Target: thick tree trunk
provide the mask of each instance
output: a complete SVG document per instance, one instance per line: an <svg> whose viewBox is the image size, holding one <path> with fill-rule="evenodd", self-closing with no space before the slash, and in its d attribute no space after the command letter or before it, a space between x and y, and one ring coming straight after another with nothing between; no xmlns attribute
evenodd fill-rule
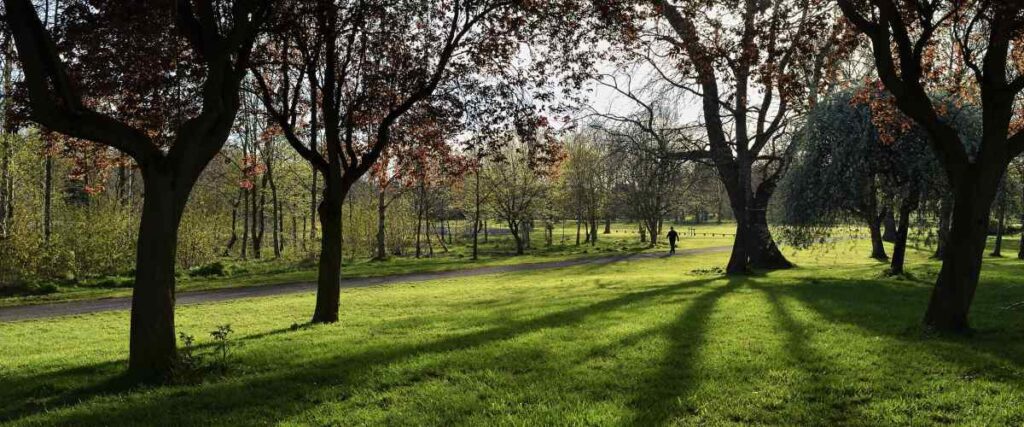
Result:
<svg viewBox="0 0 1024 427"><path fill-rule="evenodd" d="M605 225L604 229L603 234L611 234L611 219L610 217L605 219Z"/></svg>
<svg viewBox="0 0 1024 427"><path fill-rule="evenodd" d="M940 203L937 234L938 240L935 254L932 257L936 259L943 259L945 250L949 243L950 227L951 218L953 210L953 200L948 196L941 199Z"/></svg>
<svg viewBox="0 0 1024 427"><path fill-rule="evenodd" d="M986 176L981 176L981 166L975 166L954 184L954 201L949 243L945 250L942 266L935 286L932 293L924 321L926 325L939 331L962 332L969 330L968 314L978 283L987 235L988 220L998 178L991 176L995 171L990 170L985 172Z"/></svg>
<svg viewBox="0 0 1024 427"><path fill-rule="evenodd" d="M174 321L176 244L182 209L175 201L174 180L170 175L150 170L143 173L145 194L140 225L137 250L136 269L132 298L130 336L129 374L138 380L150 382L169 380L176 361L176 344Z"/></svg>
<svg viewBox="0 0 1024 427"><path fill-rule="evenodd" d="M750 258L750 266L754 268L771 270L792 268L793 264L786 259L772 238L767 222L765 205L765 208L756 209L750 212L749 235L748 234L750 244L748 248L748 254Z"/></svg>
<svg viewBox="0 0 1024 427"><path fill-rule="evenodd" d="M1001 251L1002 247L1004 230L1005 230L1006 209L1006 198L1004 194L1002 194L1003 189L1001 189L1000 194L997 199L998 200L997 213L998 218L997 221L997 227L993 251L989 256L996 257L1002 257Z"/></svg>
<svg viewBox="0 0 1024 427"><path fill-rule="evenodd" d="M884 242L883 243L881 228L882 219L880 215L875 215L869 218L868 224L872 246L871 258L881 261L887 261L888 257L885 251Z"/></svg>
<svg viewBox="0 0 1024 427"><path fill-rule="evenodd" d="M577 215L576 224L576 235L575 246L579 246L581 243L581 232L582 222L578 216Z"/></svg>
<svg viewBox="0 0 1024 427"><path fill-rule="evenodd" d="M1018 252L1018 259L1024 260L1024 214L1021 214L1021 220L1022 228ZM1024 191L1022 191L1022 204L1024 204Z"/></svg>
<svg viewBox="0 0 1024 427"><path fill-rule="evenodd" d="M340 296L340 283L342 263L342 205L344 198L340 184L334 181L340 181L340 177L333 179L329 178L325 179L323 192L318 212L321 229L321 249L318 270L316 304L311 323L335 323L338 319Z"/></svg>

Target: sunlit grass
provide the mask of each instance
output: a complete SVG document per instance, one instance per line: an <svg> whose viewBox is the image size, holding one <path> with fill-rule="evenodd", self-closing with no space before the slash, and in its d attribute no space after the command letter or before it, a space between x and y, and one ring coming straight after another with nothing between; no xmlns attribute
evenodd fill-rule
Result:
<svg viewBox="0 0 1024 427"><path fill-rule="evenodd" d="M179 308L179 328L208 344L207 332L227 322L237 331L228 374L208 377L200 384L125 391L114 379L124 369L128 323L126 312L0 324L0 418L18 424L326 425L381 424L547 425L556 424L693 424L876 425L953 423L971 425L1021 425L1024 415L1024 311L1003 310L1011 302L1024 300L1024 287L1018 283L1024 264L1013 258L988 259L972 313L973 337L943 337L926 334L919 326L937 264L924 252L911 251L911 278L879 279L885 265L868 259L866 244L846 242L824 249L792 253L799 268L738 279L696 273L724 263L728 253L628 261L615 264L498 275L343 291L343 317L337 325L289 328L306 320L313 303L312 293Z"/></svg>

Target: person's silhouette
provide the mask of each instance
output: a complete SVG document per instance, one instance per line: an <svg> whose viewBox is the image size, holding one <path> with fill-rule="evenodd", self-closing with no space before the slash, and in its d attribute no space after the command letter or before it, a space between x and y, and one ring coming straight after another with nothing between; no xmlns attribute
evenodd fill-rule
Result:
<svg viewBox="0 0 1024 427"><path fill-rule="evenodd" d="M675 253L677 238L678 240L678 233L674 229L674 227L670 227L670 230L667 235L668 240L670 245L670 249L669 253L673 254Z"/></svg>

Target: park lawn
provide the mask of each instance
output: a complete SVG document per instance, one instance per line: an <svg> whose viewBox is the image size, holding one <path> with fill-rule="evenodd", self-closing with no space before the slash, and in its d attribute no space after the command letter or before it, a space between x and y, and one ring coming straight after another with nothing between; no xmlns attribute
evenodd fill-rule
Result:
<svg viewBox="0 0 1024 427"><path fill-rule="evenodd" d="M507 265L547 262L666 250L668 244L663 241L653 248L637 239L636 224L613 223L612 234L599 234L598 245L575 245L575 226L566 222L562 239L562 227L556 228L552 246L545 245L542 231L535 231L532 237L535 248L520 256L514 254L514 244L508 235L492 235L487 243L481 242L478 260L471 260L471 247L468 242L456 241L446 253L436 244L434 257L392 257L382 262L364 258L346 256L342 276L347 279L459 270ZM317 276L315 263L304 261L263 259L244 262L233 260L223 261L235 272L222 276L191 277L185 272L179 275L177 291L182 292L315 281ZM104 278L86 280L79 284L53 286L50 293L19 295L0 297L0 307L131 296L131 277L121 277L114 281ZM679 229L693 227L699 235L682 237L680 244L682 248L691 249L731 245L736 224L679 225Z"/></svg>
<svg viewBox="0 0 1024 427"><path fill-rule="evenodd" d="M891 425L951 423L974 425L1022 425L1024 416L1024 312L1002 308L1024 298L1024 263L1012 258L988 259L972 313L976 333L970 337L932 336L919 327L937 265L923 252L911 252L910 279L881 279L884 265L867 259L866 242L845 242L822 249L788 253L800 268L737 279L704 273L724 264L728 253L653 259L343 291L341 321L335 325L302 326L313 303L312 293L181 307L178 311L179 330L196 336L201 345L210 345L208 331L228 322L235 331L227 374L206 376L199 384L125 390L116 376L125 368L128 322L126 311L0 324L0 420L16 425L100 425L123 424L217 425L281 424L285 425L444 424L480 425L679 424Z"/></svg>

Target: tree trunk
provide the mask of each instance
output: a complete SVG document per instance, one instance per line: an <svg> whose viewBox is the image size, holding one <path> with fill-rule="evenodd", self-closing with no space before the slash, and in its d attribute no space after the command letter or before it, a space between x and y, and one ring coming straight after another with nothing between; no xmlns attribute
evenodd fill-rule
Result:
<svg viewBox="0 0 1024 427"><path fill-rule="evenodd" d="M996 257L1002 257L1001 251L1005 226L1006 212L1006 199L1004 190L1002 187L998 196L997 210L998 219L997 222L997 227L993 251L989 256Z"/></svg>
<svg viewBox="0 0 1024 427"><path fill-rule="evenodd" d="M474 213L473 232L472 255L472 260L478 260L478 238L481 224L480 213L481 200L480 195L480 172L478 168L475 175Z"/></svg>
<svg viewBox="0 0 1024 427"><path fill-rule="evenodd" d="M316 303L311 323L335 323L338 319L340 296L340 282L342 262L342 205L344 198L340 184L340 177L326 177L322 197L318 210L318 214L321 228L321 250L318 271Z"/></svg>
<svg viewBox="0 0 1024 427"><path fill-rule="evenodd" d="M420 258L422 254L421 239L421 235L423 219L423 190L422 184L418 190L418 194L416 202L416 211L417 215L416 228L416 236L415 257Z"/></svg>
<svg viewBox="0 0 1024 427"><path fill-rule="evenodd" d="M767 222L766 212L767 208L767 200L762 204L755 201L755 209L750 212L749 234L750 244L748 248L748 254L750 258L750 266L754 268L771 270L792 268L793 264L787 260L772 238Z"/></svg>
<svg viewBox="0 0 1024 427"><path fill-rule="evenodd" d="M611 234L611 219L610 217L605 219L605 225L604 229L603 234Z"/></svg>
<svg viewBox="0 0 1024 427"><path fill-rule="evenodd" d="M381 188L378 195L378 219L376 239L377 241L377 247L375 259L379 261L383 261L387 258L385 236L385 219L386 212L385 193L385 189Z"/></svg>
<svg viewBox="0 0 1024 427"><path fill-rule="evenodd" d="M946 196L940 202L938 225L937 235L938 239L936 251L932 258L939 259L943 259L946 247L948 246L950 237L950 225L953 208L953 201L950 197Z"/></svg>
<svg viewBox="0 0 1024 427"><path fill-rule="evenodd" d="M519 225L521 225L509 220L509 227L511 234L514 239L516 248L516 255L524 255L524 245L523 240L520 233L522 232Z"/></svg>
<svg viewBox="0 0 1024 427"><path fill-rule="evenodd" d="M946 248L941 269L930 299L924 321L926 325L937 330L952 332L963 332L969 330L968 314L978 283L987 235L988 220L998 178L990 176L994 171L987 171L985 176L980 175L985 168L974 166L954 183L954 201L949 243Z"/></svg>
<svg viewBox="0 0 1024 427"><path fill-rule="evenodd" d="M881 261L887 261L888 257L885 251L881 230L882 226L882 217L876 214L871 216L868 222L872 247L871 258Z"/></svg>
<svg viewBox="0 0 1024 427"><path fill-rule="evenodd" d="M1024 260L1024 213L1022 213L1021 218L1022 229L1021 234L1019 245L1018 254L1018 259ZM1024 191L1022 191L1022 205L1024 205Z"/></svg>
<svg viewBox="0 0 1024 427"><path fill-rule="evenodd" d="M222 256L227 257L238 239L237 230L237 225L238 207L244 194L243 189L239 189L238 196L232 206L231 221L231 236L226 246Z"/></svg>
<svg viewBox="0 0 1024 427"><path fill-rule="evenodd" d="M53 157L47 152L45 160L44 191L43 224L44 243L49 243L52 232L52 204L53 182Z"/></svg>
<svg viewBox="0 0 1024 427"><path fill-rule="evenodd" d="M892 243L896 241L897 237L897 225L895 219L893 210L888 206L883 209L882 217L883 215L883 240Z"/></svg>
<svg viewBox="0 0 1024 427"><path fill-rule="evenodd" d="M899 210L899 218L896 233L896 239L894 243L893 254L890 265L889 274L894 275L902 275L904 272L906 245L909 232L910 220L910 214L916 207L916 201L907 200L902 203Z"/></svg>
<svg viewBox="0 0 1024 427"><path fill-rule="evenodd" d="M577 228L576 226L576 239L575 246L579 246L581 242L581 232L582 222L578 215L576 221Z"/></svg>
<svg viewBox="0 0 1024 427"><path fill-rule="evenodd" d="M174 180L171 175L149 170L143 174L145 192L138 241L135 278L132 296L130 338L129 374L136 379L149 382L169 380L176 361L176 342L174 322L175 288L175 271L177 236L183 207L175 203Z"/></svg>
<svg viewBox="0 0 1024 427"><path fill-rule="evenodd" d="M590 220L591 225L590 227L591 233L590 240L591 246L596 246L598 235L597 220L596 216L592 216Z"/></svg>
<svg viewBox="0 0 1024 427"><path fill-rule="evenodd" d="M266 172L267 180L271 193L272 215L273 229L272 227L273 237L272 241L274 248L274 258L278 259L281 258L283 221L281 219L281 214L277 190L273 175L270 159L268 159Z"/></svg>
<svg viewBox="0 0 1024 427"><path fill-rule="evenodd" d="M241 246L240 256L242 260L247 259L249 240L250 209L249 196L250 189L243 188L243 210L242 214L243 218L243 232Z"/></svg>

